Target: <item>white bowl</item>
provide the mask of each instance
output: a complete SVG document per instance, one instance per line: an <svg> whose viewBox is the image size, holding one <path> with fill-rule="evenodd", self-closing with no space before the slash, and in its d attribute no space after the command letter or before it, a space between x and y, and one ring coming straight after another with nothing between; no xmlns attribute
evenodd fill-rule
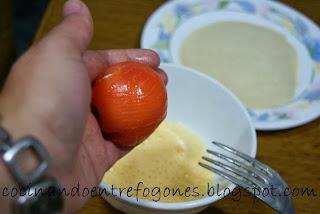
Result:
<svg viewBox="0 0 320 214"><path fill-rule="evenodd" d="M165 70L169 78L167 87L168 95L168 111L167 118L172 121L179 121L199 135L204 139L207 147L216 150L218 149L209 142L214 141L218 141L237 149L253 157L256 155L256 133L246 109L236 96L220 83L213 79L192 69L177 65L169 64L162 64L161 68ZM109 195L102 196L114 207L126 213L197 213L209 206L216 201L225 196L224 194L211 196L207 196L201 199L187 202L172 203L168 203L148 201L126 196L122 194L120 198L118 191L113 190L113 194L118 196L112 196L111 191L111 187L102 181L99 188L105 188ZM226 186L232 191L236 185L227 182L221 178L214 181Z"/></svg>

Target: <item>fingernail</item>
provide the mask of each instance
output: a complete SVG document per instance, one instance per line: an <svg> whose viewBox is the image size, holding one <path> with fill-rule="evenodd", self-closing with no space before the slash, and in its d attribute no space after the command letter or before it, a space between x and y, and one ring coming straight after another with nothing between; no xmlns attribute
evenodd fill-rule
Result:
<svg viewBox="0 0 320 214"><path fill-rule="evenodd" d="M75 13L80 13L82 9L83 5L83 3L79 0L69 0L65 2L63 9L63 17L65 17Z"/></svg>

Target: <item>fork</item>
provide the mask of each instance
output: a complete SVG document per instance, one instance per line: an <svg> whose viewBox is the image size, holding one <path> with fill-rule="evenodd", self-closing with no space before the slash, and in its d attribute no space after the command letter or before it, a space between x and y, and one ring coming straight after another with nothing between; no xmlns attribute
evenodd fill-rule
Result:
<svg viewBox="0 0 320 214"><path fill-rule="evenodd" d="M210 150L206 150L209 154L221 159L225 162L207 157L202 157L202 159L210 163L210 165L200 162L199 165L221 176L251 193L256 196L266 204L275 210L280 213L291 214L295 213L291 196L282 194L289 190L288 186L278 173L268 166L253 158L226 145L216 142L212 142L215 146L219 147L228 152L233 154L235 158ZM259 194L265 190L268 189L268 194ZM270 194L270 189L276 191ZM260 190L258 196L256 190Z"/></svg>

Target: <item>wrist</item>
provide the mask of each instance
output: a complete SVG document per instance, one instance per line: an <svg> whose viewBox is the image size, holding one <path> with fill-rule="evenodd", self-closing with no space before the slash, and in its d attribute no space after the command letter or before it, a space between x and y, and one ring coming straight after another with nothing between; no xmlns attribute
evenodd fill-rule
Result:
<svg viewBox="0 0 320 214"><path fill-rule="evenodd" d="M10 173L17 185L17 187L6 187L5 184L3 190L8 196L11 189L11 194L12 202L14 212L23 213L32 213L37 212L42 213L46 211L60 212L63 204L63 198L57 194L60 187L56 180L47 174L49 163L49 156L43 145L35 138L31 136L25 136L16 141L13 140L9 133L5 129L1 128L0 133L1 137L0 138L1 157L5 166ZM42 194L32 194L39 189L41 190ZM8 200L4 200L4 206L8 206ZM9 208L6 208L6 212L9 211L10 205L9 203ZM3 184L7 183L8 179L7 178ZM12 195L15 190L14 196ZM52 207L50 203L53 203Z"/></svg>
<svg viewBox="0 0 320 214"><path fill-rule="evenodd" d="M19 189L17 184L15 180L10 173L3 161L1 156L0 161L0 174L1 194L0 207L4 213L11 213L13 200L17 197L19 193ZM23 126L24 122L24 116L22 116L18 110L14 115L4 111L0 111L0 126L7 130L10 134L14 140L26 135L28 132L30 136L30 132L33 126ZM28 171L36 166L36 160L28 157L30 152L21 155L19 159L19 163L22 163L21 168L25 169ZM22 120L18 120L19 116ZM32 157L34 156L29 156Z"/></svg>
<svg viewBox="0 0 320 214"><path fill-rule="evenodd" d="M55 156L59 155L59 161L63 162L65 158L63 148L60 144L61 144L58 139L50 130L41 120L41 119L26 113L23 111L14 111L14 113L2 111L0 110L1 117L0 126L7 130L10 134L13 140L15 141L20 138L26 136L33 136L39 140L44 147L45 147L49 154L50 159ZM22 156L24 160L23 163L25 168L31 168L36 164L36 160L30 159L30 154L23 154ZM58 163L55 163L51 166L55 168Z"/></svg>

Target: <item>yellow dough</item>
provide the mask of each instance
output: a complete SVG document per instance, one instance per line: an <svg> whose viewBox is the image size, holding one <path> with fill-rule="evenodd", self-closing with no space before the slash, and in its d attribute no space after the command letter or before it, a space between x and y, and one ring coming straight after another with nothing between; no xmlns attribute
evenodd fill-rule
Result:
<svg viewBox="0 0 320 214"><path fill-rule="evenodd" d="M138 187L142 189L138 194L138 198L148 200L167 202L177 202L195 200L203 197L202 194L206 194L208 184L212 184L214 175L209 171L199 166L198 163L205 152L205 147L201 138L193 133L185 127L179 123L164 121L150 137L117 162L105 175L103 181L117 188L127 188L131 187L136 190L139 182L144 183ZM143 197L143 188L149 188L150 192L149 196ZM174 197L172 193L178 188L180 189ZM186 193L188 187L191 189ZM151 195L153 189L154 196ZM178 194L179 192L183 195Z"/></svg>

